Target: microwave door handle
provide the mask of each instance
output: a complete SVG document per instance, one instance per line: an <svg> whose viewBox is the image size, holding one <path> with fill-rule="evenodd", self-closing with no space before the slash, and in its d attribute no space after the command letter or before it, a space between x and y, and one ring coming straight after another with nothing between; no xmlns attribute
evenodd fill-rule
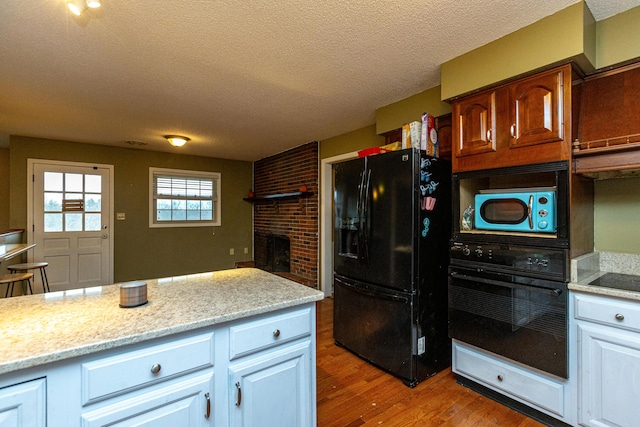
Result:
<svg viewBox="0 0 640 427"><path fill-rule="evenodd" d="M533 221L533 204L534 196L532 195L529 196L528 211L528 219L529 227L532 231L534 226Z"/></svg>

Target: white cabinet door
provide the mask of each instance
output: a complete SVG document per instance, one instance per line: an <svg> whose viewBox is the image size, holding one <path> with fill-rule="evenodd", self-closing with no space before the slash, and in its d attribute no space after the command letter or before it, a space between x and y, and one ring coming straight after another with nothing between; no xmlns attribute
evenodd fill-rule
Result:
<svg viewBox="0 0 640 427"><path fill-rule="evenodd" d="M312 388L315 384L311 367L312 359L310 339L300 343L249 358L243 362L232 365L229 369L230 425L238 427L261 427L265 426L294 427L315 426L315 421L312 408L314 404Z"/></svg>
<svg viewBox="0 0 640 427"><path fill-rule="evenodd" d="M46 423L45 404L46 380L43 378L3 388L0 389L0 427L44 427Z"/></svg>
<svg viewBox="0 0 640 427"><path fill-rule="evenodd" d="M607 426L626 427L638 426L640 421L640 335L631 332L621 331L612 328L578 324L580 380L579 408L579 421L581 425L599 427Z"/></svg>
<svg viewBox="0 0 640 427"><path fill-rule="evenodd" d="M143 393L131 393L125 398L107 406L82 414L82 427L90 427L115 426L120 427L144 426L153 427L201 427L213 425L213 398L210 394L213 389L213 375L209 373L181 382L160 387L154 387L152 391L145 389Z"/></svg>

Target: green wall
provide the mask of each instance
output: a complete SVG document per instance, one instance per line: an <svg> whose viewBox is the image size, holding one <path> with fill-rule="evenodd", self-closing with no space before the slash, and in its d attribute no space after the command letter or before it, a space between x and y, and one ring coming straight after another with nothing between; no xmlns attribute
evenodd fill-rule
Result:
<svg viewBox="0 0 640 427"><path fill-rule="evenodd" d="M0 148L0 231L5 231L9 229L9 192L10 188L9 183L9 149L5 148Z"/></svg>
<svg viewBox="0 0 640 427"><path fill-rule="evenodd" d="M372 147L380 146L385 144L385 138L376 134L376 125L371 125L344 134L321 141L319 147L319 158L323 159Z"/></svg>
<svg viewBox="0 0 640 427"><path fill-rule="evenodd" d="M595 247L596 251L640 254L640 190L640 178L626 178L595 181L594 202L595 206L594 213L595 229L594 233Z"/></svg>
<svg viewBox="0 0 640 427"><path fill-rule="evenodd" d="M489 85L497 83L548 65L574 59L585 72L594 71L596 61L596 30L595 21L585 2L579 2L552 15L485 45L442 64L441 73L442 99L450 99Z"/></svg>
<svg viewBox="0 0 640 427"><path fill-rule="evenodd" d="M10 228L27 228L27 159L31 158L114 165L114 196L113 213L123 212L127 215L124 221L114 220L114 278L115 282L171 276L230 268L234 268L236 261L250 260L252 256L252 205L242 200L248 188L252 187L253 166L251 162L218 159L69 142L12 136L10 142L11 161L10 166ZM151 229L148 225L149 185L148 181L149 167L221 172L222 226L216 227L158 228ZM229 256L229 248L235 248L235 256ZM249 249L249 254L242 253L245 247Z"/></svg>
<svg viewBox="0 0 640 427"><path fill-rule="evenodd" d="M441 101L441 87L437 86L389 105L376 109L376 132L380 134L400 128L405 124L414 121L420 121L423 113L426 112L436 117L447 114L451 112L451 104Z"/></svg>
<svg viewBox="0 0 640 427"><path fill-rule="evenodd" d="M598 68L604 68L634 58L640 58L640 6L628 11L598 22L596 26L597 64Z"/></svg>

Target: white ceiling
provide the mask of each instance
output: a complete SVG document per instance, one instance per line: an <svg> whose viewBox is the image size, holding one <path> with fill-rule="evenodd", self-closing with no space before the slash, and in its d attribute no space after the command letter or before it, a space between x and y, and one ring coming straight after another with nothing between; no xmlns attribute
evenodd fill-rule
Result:
<svg viewBox="0 0 640 427"><path fill-rule="evenodd" d="M455 1L431 0L275 0L249 1L227 0L104 0L102 9L86 11L79 19L68 14L64 0L2 0L0 4L0 146L8 146L9 134L244 160L257 160L311 141L321 140L373 124L376 109L440 84L440 64L569 6L579 0L499 0ZM640 0L586 0L597 21L639 5ZM162 135L178 133L193 139L179 150L165 142ZM129 145L124 141L137 141L145 145Z"/></svg>

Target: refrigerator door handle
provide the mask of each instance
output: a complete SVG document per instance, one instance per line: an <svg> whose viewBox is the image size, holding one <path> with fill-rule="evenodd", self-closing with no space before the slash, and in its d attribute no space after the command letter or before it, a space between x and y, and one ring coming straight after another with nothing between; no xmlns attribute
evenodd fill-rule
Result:
<svg viewBox="0 0 640 427"><path fill-rule="evenodd" d="M369 189L371 178L371 169L368 169L364 195L364 205L362 217L361 221L362 239L361 243L362 245L362 254L361 258L365 260L368 259L368 248L369 228L369 224L367 220L369 211L370 193Z"/></svg>
<svg viewBox="0 0 640 427"><path fill-rule="evenodd" d="M404 303L409 303L409 297L392 292L388 292L371 290L359 285L342 280L338 277L334 277L334 281L360 294L393 301L398 301Z"/></svg>

